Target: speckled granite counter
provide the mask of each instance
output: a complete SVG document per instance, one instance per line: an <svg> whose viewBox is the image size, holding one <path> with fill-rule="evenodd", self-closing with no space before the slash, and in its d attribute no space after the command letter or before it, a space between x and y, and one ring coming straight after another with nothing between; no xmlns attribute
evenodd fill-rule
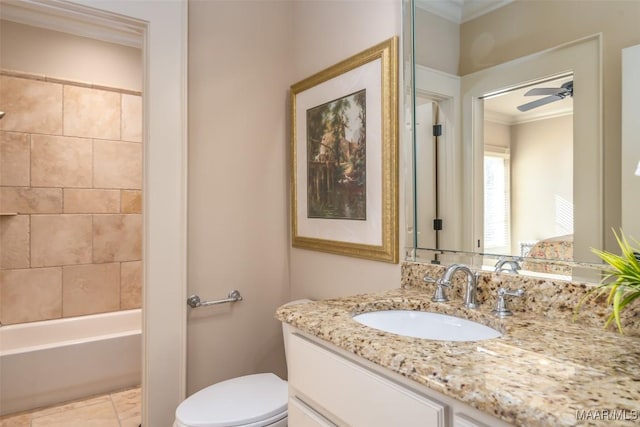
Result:
<svg viewBox="0 0 640 427"><path fill-rule="evenodd" d="M452 397L514 425L527 426L593 425L636 425L640 420L626 421L604 421L592 418L601 416L603 411L624 411L625 416L633 418L640 412L640 340L636 337L621 336L617 333L563 320L552 321L534 313L517 313L514 317L501 320L490 315L491 304L483 304L479 310L469 310L461 307L458 298L442 305L430 302L431 294L420 289L392 289L384 293L359 295L279 308L276 314L278 319L376 364L391 370L443 394ZM351 316L358 313L385 309L407 309L439 312L472 319L501 330L503 337L477 342L444 342L404 337L369 328L354 321ZM592 419L578 422L578 411L586 411Z"/></svg>

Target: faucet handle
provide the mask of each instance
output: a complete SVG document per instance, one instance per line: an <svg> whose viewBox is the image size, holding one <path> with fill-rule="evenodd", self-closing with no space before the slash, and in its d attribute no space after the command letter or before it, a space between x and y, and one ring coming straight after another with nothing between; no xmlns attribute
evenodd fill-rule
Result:
<svg viewBox="0 0 640 427"><path fill-rule="evenodd" d="M434 302L446 302L450 299L446 296L445 289L451 287L451 282L441 279L435 279L429 276L425 276L423 279L424 282L429 283L436 283L436 288L434 294L431 300Z"/></svg>
<svg viewBox="0 0 640 427"><path fill-rule="evenodd" d="M505 317L512 316L513 312L507 307L506 297L521 297L526 292L522 289L510 290L502 287L498 289L498 296L494 310L492 312L498 317Z"/></svg>

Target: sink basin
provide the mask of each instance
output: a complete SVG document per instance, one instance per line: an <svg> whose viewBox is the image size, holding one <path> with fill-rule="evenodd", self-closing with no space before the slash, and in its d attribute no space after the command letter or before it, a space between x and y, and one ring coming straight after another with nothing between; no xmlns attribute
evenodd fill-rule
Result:
<svg viewBox="0 0 640 427"><path fill-rule="evenodd" d="M476 322L453 316L430 312L406 310L387 310L363 313L353 316L354 320L369 327L387 332L410 337L444 341L477 341L500 337L501 333L494 329Z"/></svg>

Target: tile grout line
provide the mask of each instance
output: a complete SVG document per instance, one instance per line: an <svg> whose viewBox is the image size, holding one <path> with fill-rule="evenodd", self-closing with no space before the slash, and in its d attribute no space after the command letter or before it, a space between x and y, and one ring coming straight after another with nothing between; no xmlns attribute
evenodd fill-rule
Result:
<svg viewBox="0 0 640 427"><path fill-rule="evenodd" d="M115 413L117 421L119 426L122 427L122 421L120 417L120 415L113 399L113 393L109 393L108 395L113 409Z"/></svg>

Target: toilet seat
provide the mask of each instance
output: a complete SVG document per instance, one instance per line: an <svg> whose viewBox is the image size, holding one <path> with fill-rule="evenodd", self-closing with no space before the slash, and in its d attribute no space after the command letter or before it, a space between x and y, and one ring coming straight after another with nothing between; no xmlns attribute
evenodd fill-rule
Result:
<svg viewBox="0 0 640 427"><path fill-rule="evenodd" d="M176 411L175 427L264 427L276 422L287 416L287 405L288 393L287 382L271 373L264 373L240 377L214 384L199 391L188 398L179 405Z"/></svg>

